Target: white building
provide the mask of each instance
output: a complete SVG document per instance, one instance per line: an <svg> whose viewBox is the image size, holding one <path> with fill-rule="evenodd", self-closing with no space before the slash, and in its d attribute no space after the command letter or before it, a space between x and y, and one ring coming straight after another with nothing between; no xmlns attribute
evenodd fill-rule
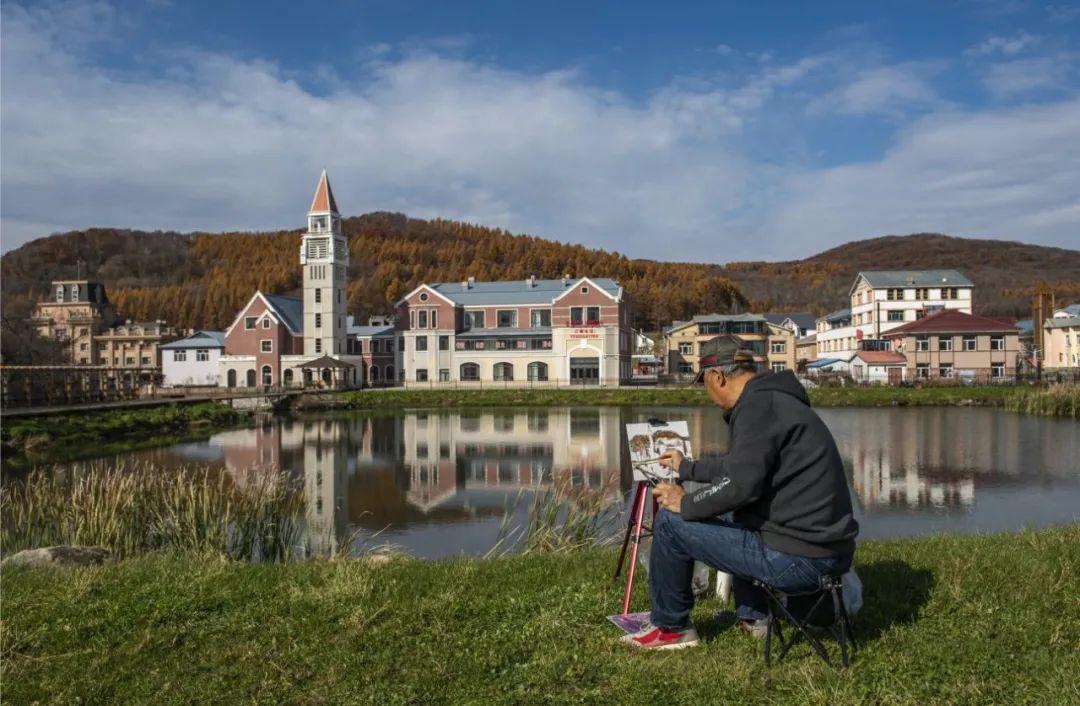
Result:
<svg viewBox="0 0 1080 706"><path fill-rule="evenodd" d="M890 270L886 271L861 271L849 291L849 307L817 319L818 356L848 360L859 350L888 350L887 344L881 340L883 333L941 310L955 310L972 314L974 284L957 270Z"/></svg>
<svg viewBox="0 0 1080 706"><path fill-rule="evenodd" d="M197 331L188 337L161 345L162 359L163 387L192 386L218 386L221 382L221 369L219 360L225 345L225 333L220 331Z"/></svg>

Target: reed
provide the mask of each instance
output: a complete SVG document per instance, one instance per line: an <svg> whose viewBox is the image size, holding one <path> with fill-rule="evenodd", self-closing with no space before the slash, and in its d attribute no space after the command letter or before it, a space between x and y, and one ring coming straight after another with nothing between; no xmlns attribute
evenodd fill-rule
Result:
<svg viewBox="0 0 1080 706"><path fill-rule="evenodd" d="M1005 405L1006 409L1013 411L1036 415L1065 417L1080 420L1080 385L1055 384L1045 388L1017 388L1006 398Z"/></svg>
<svg viewBox="0 0 1080 706"><path fill-rule="evenodd" d="M622 503L612 501L601 493L575 490L565 484L551 489L533 492L530 499L522 492L507 506L496 542L486 556L490 557L511 553L563 553L605 547L616 540L617 518L622 510ZM527 516L524 524L514 524L514 518L523 502L528 502Z"/></svg>
<svg viewBox="0 0 1080 706"><path fill-rule="evenodd" d="M151 463L121 463L37 470L0 488L0 548L5 554L23 549L60 544L101 545L121 558L158 550L196 553L214 552L238 559L281 561L291 558L303 535L304 495L296 483L281 473L252 474L241 488L228 475L203 467L161 468Z"/></svg>

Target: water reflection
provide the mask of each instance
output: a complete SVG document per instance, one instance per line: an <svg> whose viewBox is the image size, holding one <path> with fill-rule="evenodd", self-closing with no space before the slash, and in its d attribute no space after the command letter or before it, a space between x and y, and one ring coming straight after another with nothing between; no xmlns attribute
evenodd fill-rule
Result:
<svg viewBox="0 0 1080 706"><path fill-rule="evenodd" d="M697 455L723 454L727 446L727 431L718 409L697 408L581 408L472 410L265 420L255 428L219 434L205 444L190 444L167 451L176 458L205 461L212 448L219 452L220 464L242 485L254 475L282 470L302 480L310 502L307 521L310 547L319 554L359 548L364 542L392 542L422 557L483 553L492 547L505 512L519 496L559 487L570 497L605 497L616 503L631 487L629 461L623 439L624 424L655 417L687 420ZM1039 418L986 409L825 409L820 412L835 435L850 478L864 537L900 536L935 531L994 530L1077 520L1080 503L1080 426L1071 421ZM525 503L521 503L513 522L524 523Z"/></svg>

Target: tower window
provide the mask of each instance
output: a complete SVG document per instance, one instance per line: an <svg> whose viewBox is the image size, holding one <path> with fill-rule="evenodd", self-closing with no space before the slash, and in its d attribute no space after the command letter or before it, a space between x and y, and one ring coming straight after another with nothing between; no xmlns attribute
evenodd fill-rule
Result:
<svg viewBox="0 0 1080 706"><path fill-rule="evenodd" d="M315 315L315 328L321 328L322 321L321 314L317 313Z"/></svg>
<svg viewBox="0 0 1080 706"><path fill-rule="evenodd" d="M321 289L317 288L314 291L314 302L317 303L321 303L322 299L321 294Z"/></svg>
<svg viewBox="0 0 1080 706"><path fill-rule="evenodd" d="M324 259L329 256L329 238L314 238L308 240L307 247L307 258Z"/></svg>
<svg viewBox="0 0 1080 706"><path fill-rule="evenodd" d="M315 339L315 353L321 353L322 351L322 343L321 339Z"/></svg>
<svg viewBox="0 0 1080 706"><path fill-rule="evenodd" d="M64 298L64 288L61 284L61 286L57 286L56 291L56 302L63 302Z"/></svg>

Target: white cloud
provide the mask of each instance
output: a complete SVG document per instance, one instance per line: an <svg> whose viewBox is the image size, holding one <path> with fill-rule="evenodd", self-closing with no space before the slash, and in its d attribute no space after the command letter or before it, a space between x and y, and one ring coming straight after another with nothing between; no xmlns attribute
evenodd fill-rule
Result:
<svg viewBox="0 0 1080 706"><path fill-rule="evenodd" d="M1003 115L953 114L920 122L876 163L825 170L750 156L748 141L800 144L799 122L820 95L835 95L838 113L902 116L908 107L941 108L932 88L933 67L912 64L888 65L836 53L810 56L781 65L766 57L733 86L672 84L642 103L592 85L572 70L532 74L418 49L397 58L387 46L369 51L357 76L334 75L326 66L302 81L269 61L251 61L190 49L170 49L167 74L124 73L96 65L87 47L113 36L124 19L105 13L65 15L4 5L0 118L3 250L54 230L102 225L156 229L274 229L300 226L319 170L329 168L339 203L347 214L396 209L415 216L456 218L649 257L704 260L800 257L843 240L918 229L988 232L986 213L995 213L1001 236L1066 244L1076 231L1075 195L1080 190L1075 155ZM1042 159L1044 172L1021 170L995 209L971 208L964 180L987 173L1010 179L1021 166ZM950 160L935 162L923 143L949 126L956 141L972 151L941 148ZM929 200L911 184L927 184L933 176L942 197ZM1068 117L1063 104L1049 107L1043 121ZM841 204L837 213L816 204ZM906 212L904 198L918 198ZM1016 146L1006 155L1000 142ZM1007 228L1023 222L1024 233ZM778 132L757 132L778 124Z"/></svg>
<svg viewBox="0 0 1080 706"><path fill-rule="evenodd" d="M969 48L965 53L971 56L984 56L998 54L1009 56L1015 55L1033 47L1039 42L1041 38L1026 32L1022 31L1014 36L989 36L981 42Z"/></svg>
<svg viewBox="0 0 1080 706"><path fill-rule="evenodd" d="M1053 55L996 62L987 67L983 79L986 88L997 97L1004 98L1030 93L1035 91L1060 90L1068 85L1073 70L1072 57L1066 54Z"/></svg>
<svg viewBox="0 0 1080 706"><path fill-rule="evenodd" d="M784 204L770 230L776 237L807 230L826 242L841 242L870 234L934 231L963 235L1052 243L1075 247L1080 229L1080 100L1042 106L1031 106L981 114L961 113L943 114L922 119L903 135L896 146L879 161L805 173L789 180Z"/></svg>

